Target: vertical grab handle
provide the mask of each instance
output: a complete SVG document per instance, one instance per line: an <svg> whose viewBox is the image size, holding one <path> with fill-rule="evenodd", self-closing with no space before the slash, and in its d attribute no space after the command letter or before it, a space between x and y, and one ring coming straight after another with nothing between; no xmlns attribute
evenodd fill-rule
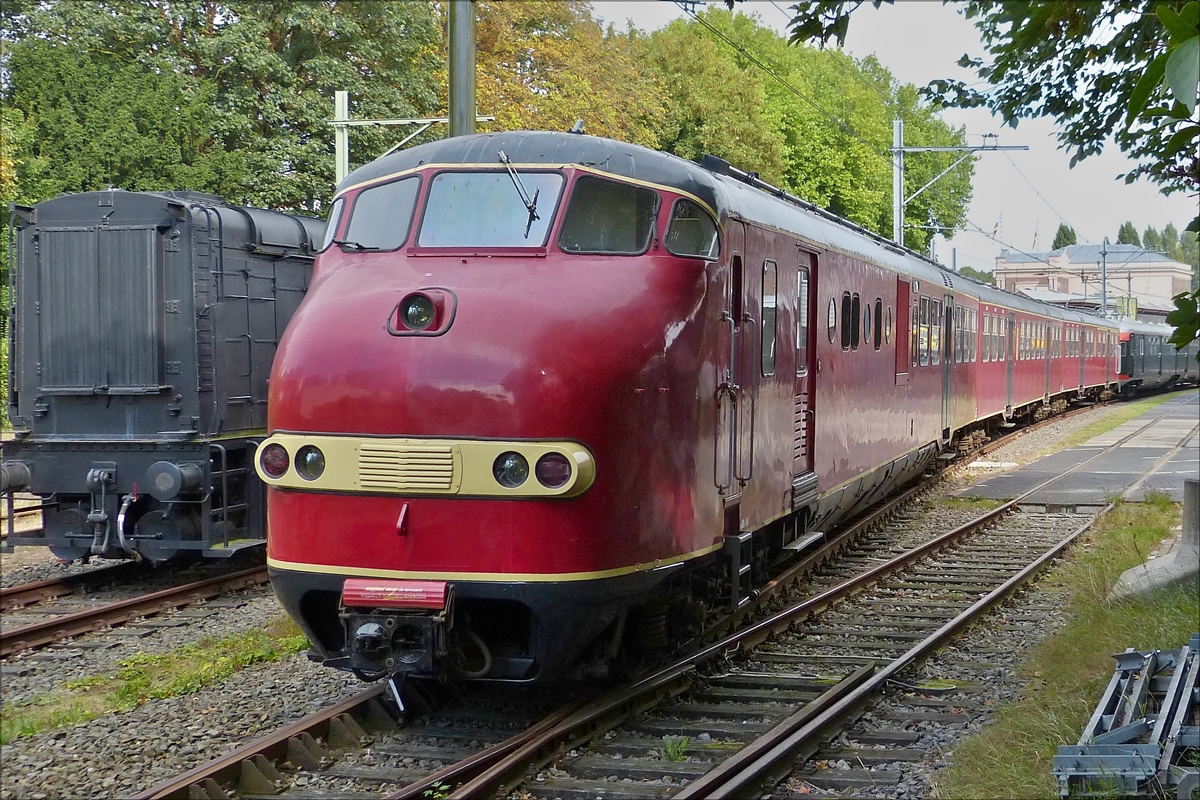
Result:
<svg viewBox="0 0 1200 800"><path fill-rule="evenodd" d="M749 438L749 468L745 475L738 474L734 475L743 485L753 478L754 451L754 418L756 411L756 400L759 383L760 369L756 368L751 370L751 388L749 402L750 423ZM743 315L743 323L748 329L758 324L748 311Z"/></svg>

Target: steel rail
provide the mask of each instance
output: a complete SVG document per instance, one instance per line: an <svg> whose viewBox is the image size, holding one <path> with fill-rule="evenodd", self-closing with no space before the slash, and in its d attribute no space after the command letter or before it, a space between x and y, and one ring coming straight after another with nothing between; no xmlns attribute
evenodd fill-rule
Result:
<svg viewBox="0 0 1200 800"><path fill-rule="evenodd" d="M266 567L257 567L163 590L94 608L68 614L42 622L0 632L0 657L6 657L24 650L38 648L67 638L121 624L137 618L149 616L214 597L230 589L245 588L266 583L268 579Z"/></svg>
<svg viewBox="0 0 1200 800"><path fill-rule="evenodd" d="M263 760L321 761L327 754L327 749L316 740L329 741L336 719L352 738L365 726L357 723L353 726L347 725L346 717L367 719L371 714L370 703L382 695L385 687L379 684L230 752L212 761L202 764L179 776L159 783L143 793L134 796L136 800L152 800L160 798L226 797L220 784L234 783L243 787L243 772L248 764L274 784L273 766L263 767ZM196 786L196 794L190 791Z"/></svg>
<svg viewBox="0 0 1200 800"><path fill-rule="evenodd" d="M452 797L468 797L513 759L523 764L572 732L580 742L592 737L600 724L619 724L620 719L656 704L664 696L685 690L697 663L730 650L754 645L834 601L839 589L850 595L867 581L852 579L748 630L723 639L696 654L624 688L587 703L560 709L525 731L386 795L386 800L418 800L446 785L462 784ZM309 736L307 750L323 747L316 739L330 740L332 720L349 715L360 717L381 695L384 687L380 685L185 773L136 796L140 800L194 796L225 797L222 785L245 785L244 770L253 775L269 775L274 767L264 759L280 760L294 758L297 737ZM882 520L913 497L931 487L936 478L905 491L862 518L770 582L759 594L763 600L785 587L787 582L853 542L856 536ZM806 726L873 675L875 664L859 670L781 723L780 729L794 731ZM977 449L972 456L992 451L1049 422L1086 412L1089 407L1066 412L1006 435ZM986 514L973 525L985 524L1015 506L1015 502ZM281 787L253 783L247 788L274 793ZM970 522L956 532L972 527ZM589 731L581 736L579 726Z"/></svg>
<svg viewBox="0 0 1200 800"><path fill-rule="evenodd" d="M800 727L788 730L782 723L739 750L735 755L693 782L673 796L682 799L710 798L721 800L728 798L757 797L762 786L774 783L791 771L794 758L806 749L809 756L816 749L823 735L844 724L846 716L878 690L897 673L931 653L973 620L989 610L1036 574L1099 520L1098 514L1084 523L1024 568L910 649L873 674ZM1114 507L1110 503L1102 510L1101 515Z"/></svg>
<svg viewBox="0 0 1200 800"><path fill-rule="evenodd" d="M9 587L0 588L0 611L9 611L23 606L72 593L79 586L92 584L101 581L128 578L130 573L135 573L143 566L141 562L133 561L126 561L87 572L73 574Z"/></svg>
<svg viewBox="0 0 1200 800"><path fill-rule="evenodd" d="M970 531L987 524L1015 507L1014 501L898 556L893 559L707 646L684 659L628 686L603 696L555 728L497 762L485 772L448 795L449 800L461 800L492 795L519 782L529 764L540 755L562 747L572 739L585 740L597 734L596 723L605 718L613 728L644 706L649 707L659 702L655 695L670 687L677 693L687 687L682 683L702 663L712 658L724 657L740 649L749 649L767 640L771 635L784 632L793 624L874 582L885 575L899 570Z"/></svg>
<svg viewBox="0 0 1200 800"><path fill-rule="evenodd" d="M450 800L469 800L476 797L489 796L518 785L528 767L571 743L581 743L595 736L602 721L612 728L641 708L653 706L658 700L647 700L653 694L682 692L686 686L686 680L699 664L711 658L754 647L817 612L876 581L932 554L1016 509L1025 498L1107 454L1158 422L1170 412L1164 412L1124 437L1065 471L1039 484L1021 495L967 523L923 543L890 560L729 636L650 676L601 697L558 725L501 758L475 778L461 785L447 796ZM1018 574L1028 575L1066 548L1080 533L1092 525L1097 516ZM859 688L791 736L797 736L838 709L845 710L854 696L855 702L868 694ZM964 624L956 618L942 627L952 633ZM989 595L979 602L989 608L996 600ZM932 641L926 649L938 641L940 630L926 639ZM911 662L911 658L893 670L885 668L887 676ZM880 686L878 673L867 682L874 686ZM882 517L890 509L886 507L875 513ZM1016 584L1010 579L1001 588ZM422 788L432 785L422 781Z"/></svg>
<svg viewBox="0 0 1200 800"><path fill-rule="evenodd" d="M42 503L26 506L18 506L14 508L13 517L21 516L39 512L43 509L57 507L61 504L57 501ZM0 510L0 519L8 519L9 517L7 510Z"/></svg>

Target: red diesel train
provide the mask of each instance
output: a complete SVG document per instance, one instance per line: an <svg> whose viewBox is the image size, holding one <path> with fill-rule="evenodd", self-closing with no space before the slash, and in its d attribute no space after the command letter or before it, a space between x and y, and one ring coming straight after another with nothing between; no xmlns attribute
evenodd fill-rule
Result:
<svg viewBox="0 0 1200 800"><path fill-rule="evenodd" d="M354 171L339 188L309 291L280 344L270 383L269 437L258 450L257 472L268 485L269 565L275 592L327 662L365 677L444 675L525 682L604 672L610 662L665 646L695 630L707 609L744 602L768 565L819 540L821 530L922 472L937 455L995 427L1113 389L1119 373L1115 324L1041 304L966 279L709 156L700 164L626 143L573 133L513 132L452 138L388 155Z"/></svg>

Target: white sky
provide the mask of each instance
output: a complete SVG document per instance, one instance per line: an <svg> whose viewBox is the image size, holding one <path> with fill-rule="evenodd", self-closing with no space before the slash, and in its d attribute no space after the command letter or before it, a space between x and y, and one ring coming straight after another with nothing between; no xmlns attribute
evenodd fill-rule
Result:
<svg viewBox="0 0 1200 800"><path fill-rule="evenodd" d="M968 144L980 144L984 133L999 133L999 145L1029 145L1029 151L984 153L976 162L973 199L966 218L989 233L999 227L996 237L1015 249L1048 251L1060 221L1075 229L1080 243L1099 243L1105 235L1114 242L1120 224L1131 219L1140 234L1148 225L1160 230L1170 221L1180 230L1196 215L1197 198L1180 192L1166 197L1144 179L1130 185L1115 177L1134 166L1114 145L1069 169L1070 156L1058 147L1055 124L1049 119L1023 120L1014 130L984 109L950 109L941 114L946 123L967 128ZM965 52L980 58L985 53L974 26L951 7L926 0L897 0L896 4L875 9L866 4L852 16L845 49L858 58L874 53L899 81L923 86L935 78L958 78L969 84L978 80L974 73L955 64ZM670 0L593 1L596 17L624 29L627 19L642 30L654 30L685 14ZM957 249L957 264L990 270L1003 245L978 233L962 231L948 242L938 237L937 259L949 265L952 247ZM790 15L788 0L747 0L736 7L742 13L757 13L763 22L783 34ZM907 195L920 187L907 186Z"/></svg>

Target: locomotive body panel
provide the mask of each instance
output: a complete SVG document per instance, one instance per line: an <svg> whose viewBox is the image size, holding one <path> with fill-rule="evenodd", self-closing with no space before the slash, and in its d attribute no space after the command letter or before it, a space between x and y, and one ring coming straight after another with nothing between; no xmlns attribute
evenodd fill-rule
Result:
<svg viewBox="0 0 1200 800"><path fill-rule="evenodd" d="M315 245L324 230L321 221L225 204L215 197L188 192L140 193L111 190L58 197L17 212L9 408L16 438L4 444L4 491L23 490L55 499L40 535L12 536L6 545L49 545L60 557L145 555L159 561L183 549L228 556L241 546L261 545L265 537L263 489L251 467L253 447L266 426L267 377L278 339L307 287ZM171 503L182 509L176 526Z"/></svg>
<svg viewBox="0 0 1200 800"><path fill-rule="evenodd" d="M1053 396L1100 390L1106 379L1102 355L1090 373L1080 349L1055 360L1048 330L1085 327L1087 319L971 282L793 197L760 191L754 178L713 159L704 168L630 144L565 134L515 132L461 137L388 156L351 174L335 200L336 245L321 255L312 289L284 338L271 381L270 437L256 466L269 486L269 561L277 594L329 662L372 678L397 672L525 681L558 677L593 643L590 659L612 658L626 629L669 628L667 606L693 580L737 603L759 561L916 476L966 428L973 433L1042 407ZM595 473L581 492L546 498L530 465L555 446L585 448ZM391 449L404 464L392 484L326 483L301 471L327 464L344 464L351 453ZM371 591L445 598L442 607L372 609L340 589L347 576L380 581ZM720 245L694 257L671 255L707 223ZM423 441L441 449L438 463L409 456ZM390 220L387 236L356 220ZM489 654L479 669L465 667L470 653ZM488 447L504 448L487 473ZM362 198L400 198L378 208ZM473 187L450 202L453 187ZM623 196L640 201L620 211ZM443 482L422 490L429 475Z"/></svg>

